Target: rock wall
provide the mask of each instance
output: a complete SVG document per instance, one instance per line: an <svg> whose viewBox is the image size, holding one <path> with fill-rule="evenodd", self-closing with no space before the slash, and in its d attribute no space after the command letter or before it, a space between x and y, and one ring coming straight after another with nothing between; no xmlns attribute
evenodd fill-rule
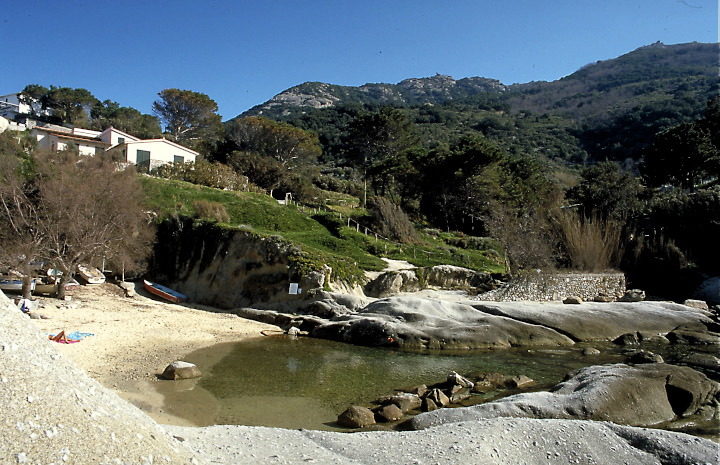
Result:
<svg viewBox="0 0 720 465"><path fill-rule="evenodd" d="M584 274L576 273L558 274L540 273L538 274L531 274L517 278L501 287L478 296L477 300L506 301L547 301L562 300L570 296L577 296L585 300L591 300L598 296L604 296L616 300L622 297L626 291L626 283L624 274L620 273L594 274Z"/></svg>
<svg viewBox="0 0 720 465"><path fill-rule="evenodd" d="M151 275L188 296L192 301L227 309L246 306L262 302L280 302L302 299L310 289L322 288L325 276L320 273L308 273L303 279L292 269L291 256L299 251L280 237L264 237L247 230L233 230L222 228L213 223L198 223L185 219L164 222L159 228L159 238L151 265ZM290 285L293 281L303 291L299 294L289 294Z"/></svg>

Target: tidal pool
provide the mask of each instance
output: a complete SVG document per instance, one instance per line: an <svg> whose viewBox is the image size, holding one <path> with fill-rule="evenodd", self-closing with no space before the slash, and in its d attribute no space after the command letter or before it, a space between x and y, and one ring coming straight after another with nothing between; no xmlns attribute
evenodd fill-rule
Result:
<svg viewBox="0 0 720 465"><path fill-rule="evenodd" d="M232 424L339 431L344 430L333 423L339 414L352 404L364 404L400 388L443 381L451 370L465 375L477 372L497 372L506 375L526 375L535 380L534 389L546 389L560 381L568 371L591 365L622 362L621 347L608 343L580 344L566 348L522 348L477 351L420 353L349 345L320 339L279 336L217 345L191 353L183 358L201 368L202 376L199 380L159 381L152 386L164 396L163 411L200 426L216 424ZM583 356L580 350L589 345L601 349L602 355Z"/></svg>

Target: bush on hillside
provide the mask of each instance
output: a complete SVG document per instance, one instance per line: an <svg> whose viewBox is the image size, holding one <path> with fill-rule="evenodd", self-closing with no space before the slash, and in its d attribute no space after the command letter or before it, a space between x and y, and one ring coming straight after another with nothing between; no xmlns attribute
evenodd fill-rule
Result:
<svg viewBox="0 0 720 465"><path fill-rule="evenodd" d="M220 163L211 163L201 160L194 163L182 163L164 164L153 170L153 174L166 179L179 180L188 182L199 185L221 189L248 191L254 191L253 186L249 182L247 177L240 174L227 165Z"/></svg>
<svg viewBox="0 0 720 465"><path fill-rule="evenodd" d="M194 217L198 219L223 223L228 223L230 219L225 207L221 203L204 200L198 200L193 202Z"/></svg>
<svg viewBox="0 0 720 465"><path fill-rule="evenodd" d="M394 241L404 243L412 243L417 241L417 236L413 226L408 217L401 208L383 197L375 196L368 199L367 209L371 217L371 227L378 233Z"/></svg>

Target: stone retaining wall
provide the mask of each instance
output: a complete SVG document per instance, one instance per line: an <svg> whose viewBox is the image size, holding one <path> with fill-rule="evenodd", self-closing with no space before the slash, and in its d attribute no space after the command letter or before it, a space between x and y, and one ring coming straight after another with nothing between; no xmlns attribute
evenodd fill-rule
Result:
<svg viewBox="0 0 720 465"><path fill-rule="evenodd" d="M570 296L577 296L585 300L591 300L598 296L604 296L619 299L626 293L625 275L621 273L591 274L569 273L561 274L539 273L519 277L497 289L477 296L477 300L506 301L545 301L562 300Z"/></svg>

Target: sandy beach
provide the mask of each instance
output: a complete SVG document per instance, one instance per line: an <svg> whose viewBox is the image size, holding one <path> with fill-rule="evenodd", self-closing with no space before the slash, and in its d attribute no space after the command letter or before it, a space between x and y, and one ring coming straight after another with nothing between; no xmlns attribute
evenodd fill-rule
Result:
<svg viewBox="0 0 720 465"><path fill-rule="evenodd" d="M163 411L163 396L152 389L149 383L158 383L157 375L170 363L193 351L216 344L260 337L263 329L279 329L274 326L245 319L221 310L192 303L179 305L159 300L144 290L141 283L136 286L135 297L126 297L123 289L113 283L91 286L83 286L71 292L71 301L63 301L53 298L38 297L38 308L33 312L49 318L31 320L42 333L55 334L63 330L68 334L74 331L93 334L74 344L57 344L59 351L85 372L105 386L142 409L157 421L166 424L190 425L185 421Z"/></svg>

